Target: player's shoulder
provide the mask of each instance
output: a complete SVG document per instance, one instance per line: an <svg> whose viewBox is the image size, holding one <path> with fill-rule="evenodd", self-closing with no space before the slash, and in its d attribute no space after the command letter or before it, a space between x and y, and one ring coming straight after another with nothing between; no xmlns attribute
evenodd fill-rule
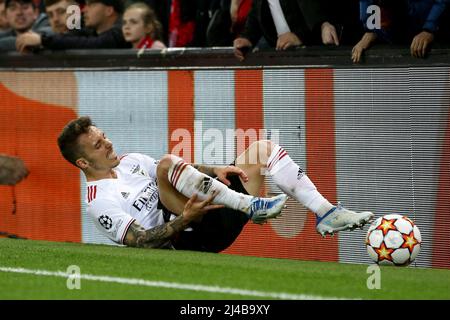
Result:
<svg viewBox="0 0 450 320"><path fill-rule="evenodd" d="M140 160L141 158L141 154L139 153L124 153L126 154L122 154L119 158L121 162L125 161Z"/></svg>
<svg viewBox="0 0 450 320"><path fill-rule="evenodd" d="M139 162L148 160L149 159L154 160L152 157L145 154L139 153L127 153L122 155L118 158L122 161L120 162L128 162L139 161Z"/></svg>
<svg viewBox="0 0 450 320"><path fill-rule="evenodd" d="M159 161L148 155L140 153L129 153L125 154L120 157L121 165L124 165L136 163L141 163L147 166L150 165L156 165L160 162Z"/></svg>
<svg viewBox="0 0 450 320"><path fill-rule="evenodd" d="M116 198L114 195L117 188L112 181L108 181L112 179L104 179L106 180L101 180L93 182L88 183L86 187L86 202L88 206L101 205L110 203L112 204L116 202Z"/></svg>

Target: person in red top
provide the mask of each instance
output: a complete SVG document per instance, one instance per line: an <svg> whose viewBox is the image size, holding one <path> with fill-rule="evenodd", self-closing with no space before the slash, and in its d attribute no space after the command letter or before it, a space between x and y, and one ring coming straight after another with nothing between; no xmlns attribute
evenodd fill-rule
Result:
<svg viewBox="0 0 450 320"><path fill-rule="evenodd" d="M171 3L169 23L169 47L185 47L189 45L193 40L196 26L195 24L195 20L189 20L185 21L182 17L182 5L181 0L172 0Z"/></svg>
<svg viewBox="0 0 450 320"><path fill-rule="evenodd" d="M123 18L122 31L126 41L132 44L133 48L138 49L162 49L167 48L161 40L162 27L153 10L147 4L138 2L129 6L124 13Z"/></svg>

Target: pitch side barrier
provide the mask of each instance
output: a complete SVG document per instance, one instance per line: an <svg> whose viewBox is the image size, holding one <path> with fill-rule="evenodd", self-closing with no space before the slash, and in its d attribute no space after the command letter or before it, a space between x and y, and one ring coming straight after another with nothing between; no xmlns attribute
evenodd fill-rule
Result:
<svg viewBox="0 0 450 320"><path fill-rule="evenodd" d="M141 152L158 158L167 153L175 153L191 162L211 164L228 164L252 142L258 139L270 139L282 145L294 160L302 166L324 196L334 203L340 201L349 209L374 211L377 217L393 213L405 215L415 221L422 233L422 250L413 265L423 267L450 268L450 91L450 47L435 47L427 59L412 59L408 47L377 47L367 52L362 63L353 65L350 58L351 48L301 48L284 52L264 51L249 54L245 61L239 62L233 55L232 48L186 49L170 49L166 51L100 50L76 50L28 55L13 53L0 55L0 153L20 156L31 170L28 178L14 187L0 186L0 236L46 240L113 244L97 231L85 211L86 184L78 170L62 160L56 144L56 137L67 122L81 115L90 115L112 140L118 153ZM370 263L365 246L366 228L323 239L316 233L314 216L292 199L281 217L262 226L249 224L226 253L281 258L362 263ZM269 177L265 189L266 193L280 193Z"/></svg>
<svg viewBox="0 0 450 320"><path fill-rule="evenodd" d="M378 46L371 49L364 55L360 64L353 64L351 60L351 47L316 47L300 48L284 51L278 51L266 49L248 54L246 61L240 62L233 56L233 47L201 48L170 48L162 51L156 50L148 50L144 51L116 49L92 50L43 51L38 54L24 55L16 52L0 54L0 70L14 70L24 68L36 69L47 68L53 69L90 68L95 69L100 68L132 70L137 69L212 68L256 68L299 67L306 68L325 67L340 68L393 67L417 67L450 65L450 46L435 46L431 54L425 59L412 58L408 47L388 46Z"/></svg>

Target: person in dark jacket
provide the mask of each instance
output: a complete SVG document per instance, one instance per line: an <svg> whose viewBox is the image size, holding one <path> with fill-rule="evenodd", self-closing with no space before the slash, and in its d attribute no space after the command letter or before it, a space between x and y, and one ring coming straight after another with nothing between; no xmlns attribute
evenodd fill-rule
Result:
<svg viewBox="0 0 450 320"><path fill-rule="evenodd" d="M31 30L38 32L46 32L51 33L51 29L46 14L39 14L39 10L35 5L32 0L5 0L5 13L7 21L10 27L10 30L0 33L0 52L15 51L16 36L17 37Z"/></svg>
<svg viewBox="0 0 450 320"><path fill-rule="evenodd" d="M352 60L356 63L360 62L363 52L376 42L380 41L392 44L410 44L410 52L413 57L424 58L431 47L432 43L436 40L449 43L450 29L448 19L444 15L450 15L450 0L360 0L360 18L365 30L364 34L360 41L355 45L352 51ZM368 25L374 13L370 9L371 5L376 5L380 10L380 16L381 24L379 28L372 28ZM447 23L446 27L443 23Z"/></svg>
<svg viewBox="0 0 450 320"><path fill-rule="evenodd" d="M281 50L285 50L293 46L317 44L330 44L339 45L339 41L335 27L330 23L331 19L331 15L329 11L330 5L329 0L254 0L244 30L239 37L234 40L235 56L241 60L244 58L244 51L249 48L254 47L262 37L266 40L269 46Z"/></svg>
<svg viewBox="0 0 450 320"><path fill-rule="evenodd" d="M83 12L85 25L85 29L69 32L62 34L50 35L46 33L36 33L32 32L24 34L17 38L16 45L18 51L25 52L31 47L41 47L52 50L79 49L96 49L119 48L131 48L130 44L126 42L123 36L121 28L121 15L123 12L123 2L120 0L87 0Z"/></svg>

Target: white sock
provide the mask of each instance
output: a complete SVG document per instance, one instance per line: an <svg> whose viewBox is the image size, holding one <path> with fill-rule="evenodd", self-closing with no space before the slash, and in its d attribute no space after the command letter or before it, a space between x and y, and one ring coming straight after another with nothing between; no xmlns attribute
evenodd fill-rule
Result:
<svg viewBox="0 0 450 320"><path fill-rule="evenodd" d="M268 160L267 167L269 173L277 185L282 191L295 199L319 217L324 215L334 207L331 203L320 194L314 184L298 165L294 162L283 148L276 144Z"/></svg>
<svg viewBox="0 0 450 320"><path fill-rule="evenodd" d="M173 156L175 160L169 170L169 180L174 187L181 193L186 196L189 197L196 193L199 199L204 200L215 191L219 191L213 202L215 204L222 204L227 207L247 213L248 213L253 196L240 193L228 188L225 184L207 175L200 172L180 158Z"/></svg>

